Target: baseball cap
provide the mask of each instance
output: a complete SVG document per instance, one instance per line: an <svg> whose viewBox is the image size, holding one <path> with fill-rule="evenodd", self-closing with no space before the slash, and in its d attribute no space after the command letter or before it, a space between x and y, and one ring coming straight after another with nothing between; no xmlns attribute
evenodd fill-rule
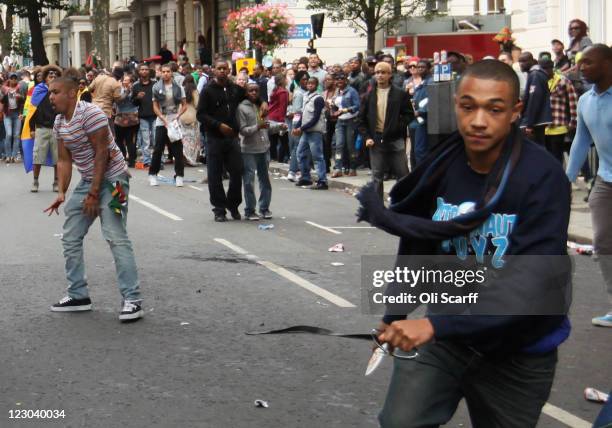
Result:
<svg viewBox="0 0 612 428"><path fill-rule="evenodd" d="M564 45L564 43L558 39L553 39L552 41L551 39L551 44L556 43L560 43L558 44Z"/></svg>
<svg viewBox="0 0 612 428"><path fill-rule="evenodd" d="M12 73L9 74L9 79L12 78L17 78L19 77L17 73L12 72Z"/></svg>
<svg viewBox="0 0 612 428"><path fill-rule="evenodd" d="M447 56L455 56L459 58L463 61L466 62L466 59L464 55L459 52L455 51L449 51L447 54Z"/></svg>
<svg viewBox="0 0 612 428"><path fill-rule="evenodd" d="M338 72L333 75L334 79L341 80L346 79L347 76L346 75L344 72Z"/></svg>
<svg viewBox="0 0 612 428"><path fill-rule="evenodd" d="M367 58L366 56L366 63L377 63L376 57L372 56L368 56Z"/></svg>
<svg viewBox="0 0 612 428"><path fill-rule="evenodd" d="M549 69L554 68L554 63L551 59L547 58L543 58L538 61L538 65L542 68Z"/></svg>

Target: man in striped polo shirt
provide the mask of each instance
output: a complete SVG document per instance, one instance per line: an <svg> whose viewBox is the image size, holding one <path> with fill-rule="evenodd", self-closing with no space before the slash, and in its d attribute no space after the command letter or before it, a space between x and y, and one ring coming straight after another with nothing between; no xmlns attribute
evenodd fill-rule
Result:
<svg viewBox="0 0 612 428"><path fill-rule="evenodd" d="M123 304L119 319L123 321L135 321L143 316L137 270L131 242L128 237L126 228L127 214L127 200L129 192L129 175L127 165L110 131L107 118L103 111L94 104L77 101L79 73L76 69L68 69L62 78L55 80L50 87L50 101L57 114L54 125L54 133L57 139L59 159L57 164L59 192L57 199L45 212L59 214L58 209L63 202L71 180L73 162L81 174L81 180L74 190L64 209L66 217L62 240L64 251L66 275L68 282L68 295L52 306L51 310L57 312L91 311L91 306L85 273L83 253L83 240L95 218L99 216L103 235L109 244L115 261L119 288L123 298Z"/></svg>

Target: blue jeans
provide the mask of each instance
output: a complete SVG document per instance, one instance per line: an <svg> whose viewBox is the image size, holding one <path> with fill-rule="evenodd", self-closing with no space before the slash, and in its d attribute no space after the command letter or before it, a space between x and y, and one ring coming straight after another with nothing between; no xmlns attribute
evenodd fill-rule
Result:
<svg viewBox="0 0 612 428"><path fill-rule="evenodd" d="M21 121L19 118L19 112L16 110L5 115L4 119L4 123L5 131L6 135L4 143L5 149L5 153L4 151L6 157L16 157L19 155L21 123Z"/></svg>
<svg viewBox="0 0 612 428"><path fill-rule="evenodd" d="M429 149L427 129L427 124L419 124L415 129L415 140L413 148L415 152L416 162L417 167L426 157L429 153Z"/></svg>
<svg viewBox="0 0 612 428"><path fill-rule="evenodd" d="M242 153L243 165L243 182L245 206L245 215L254 214L257 202L254 189L255 172L257 172L260 193L259 202L259 211L264 212L269 210L271 199L272 189L269 177L268 170L270 159L270 151L263 153Z"/></svg>
<svg viewBox="0 0 612 428"><path fill-rule="evenodd" d="M310 167L310 163L308 153L308 149L309 149L313 159L319 182L326 182L326 168L323 150L323 142L322 133L318 132L304 132L301 136L297 150L297 156L299 160L300 168L302 174L301 179L304 180L311 180Z"/></svg>
<svg viewBox="0 0 612 428"><path fill-rule="evenodd" d="M346 120L338 120L335 130L335 153L334 160L335 158L334 169L342 172L344 151L345 145L348 149L349 157L349 167L352 171L356 169L356 159L355 138L355 134L357 125L355 119L350 119Z"/></svg>
<svg viewBox="0 0 612 428"><path fill-rule="evenodd" d="M88 292L83 253L83 240L94 220L83 213L82 204L90 188L91 183L81 180L73 192L64 209L66 219L64 224L62 242L64 250L65 268L68 284L68 295L73 298L80 299L88 297ZM128 237L126 228L127 216L127 207L122 208L122 215L116 214L108 205L112 198L111 193L104 182L100 192L100 218L102 235L109 244L114 259L120 293L125 301L141 301L137 270L131 242ZM122 184L125 193L129 196L129 178L125 173L112 180L113 184L118 181Z"/></svg>
<svg viewBox="0 0 612 428"><path fill-rule="evenodd" d="M151 164L151 153L152 149L155 145L154 140L154 125L156 118L152 117L150 118L140 118L140 126L139 130L140 142L141 146L140 147L142 154L142 159L144 164Z"/></svg>

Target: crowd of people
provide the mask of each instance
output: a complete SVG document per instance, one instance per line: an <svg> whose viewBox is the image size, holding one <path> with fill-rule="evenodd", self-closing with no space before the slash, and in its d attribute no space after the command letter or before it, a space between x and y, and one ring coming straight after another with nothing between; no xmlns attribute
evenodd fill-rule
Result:
<svg viewBox="0 0 612 428"><path fill-rule="evenodd" d="M173 163L175 186L183 187L185 167L205 162L208 170L202 182L207 182L215 221L226 221L228 212L235 221L245 216L249 220L270 219L272 191L267 171L271 160L287 164L288 178L298 186L319 190L328 189L328 177L370 175L382 199L384 180L404 177L425 160L439 141L428 132L428 116L442 107L428 101L436 70L430 59L408 56L397 58L382 52L372 56L357 55L342 63L324 65L316 52L287 63L275 58L269 68L257 63L251 71L216 57L211 65L191 64L182 52L174 63L175 56L164 47L158 61L138 63L134 60L114 63L109 71L84 64L79 70L78 101L93 103L104 112L116 142L129 167L148 169L150 186L159 186L158 172ZM543 146L562 164L572 148L568 169L569 177L575 177L577 161L585 180L602 192L586 158L593 141L600 155L607 150L598 146L598 128L609 125L581 119L580 102L604 76L593 72L592 62L605 47L592 44L583 21L570 21L568 47L559 39L552 40L550 51L533 54L515 46L493 58L511 66L520 82L520 126L525 136ZM19 162L24 154L20 141L33 140L32 158L33 180L31 192L38 192L41 166L57 164L57 144L52 130L56 113L49 99L49 84L64 72L55 65L5 73L0 99L4 124L0 154L6 163ZM609 213L598 198L593 198L595 248L612 253L607 235ZM449 51L447 56L453 79L459 81L474 58L468 53ZM599 174L605 183L609 161L604 155ZM256 198L254 180L257 175L260 197ZM222 184L225 178L230 179L227 192ZM245 195L244 214L238 211ZM57 172L51 188L57 191ZM609 314L603 322L612 323Z"/></svg>
<svg viewBox="0 0 612 428"><path fill-rule="evenodd" d="M571 199L570 181L575 182L580 169L587 180L594 175L585 161L593 143L600 160L589 201L592 215L595 252L599 255L611 311L592 320L595 325L612 327L612 113L612 47L590 42L584 22L574 19L569 26L570 43L567 50L559 39L551 40L551 52L532 53L514 49L473 63L470 53L447 52L456 89L457 132L440 143L428 130L428 120L438 106L428 96L436 81L436 68L430 59L411 56L399 59L383 52L364 58L360 55L326 67L316 53L288 63L275 58L271 66L237 69L231 62L218 58L210 65L192 65L184 58L175 63L166 46L156 63L115 62L109 71L89 66L66 70L53 65L6 74L1 96L5 135L2 156L6 163L30 162L33 170L32 192L39 192L39 174L43 165L56 167L52 189L59 194L45 212L56 213L66 201L63 240L69 294L51 307L56 312L92 310L83 263L83 239L97 216L113 254L123 303L119 319L131 322L144 316L135 259L126 224L131 167L147 169L149 185L159 186L158 175L163 166L173 164L175 186L184 187L185 166L206 162L209 195L215 221L240 220L244 194L246 220L271 219L272 188L268 173L271 160L288 164L288 178L301 188L328 190L328 178L371 174L371 182L359 192L358 218L400 238L399 255L429 254L467 256L469 250L480 256L545 255L566 256ZM388 309L375 335L379 342L408 353L418 348L418 363L396 358L388 396L380 416L382 426L440 425L449 422L461 398L466 398L474 425L534 426L551 391L557 359L557 349L571 333L567 314L457 317L429 311L425 318L405 319L408 312L392 313ZM520 310L538 302L539 291L559 290L558 284L550 284L544 261L534 266L524 288L524 271L507 284L520 299ZM392 190L389 207L384 202L383 183L388 178L402 179ZM82 177L66 202L73 164ZM569 270L553 280L569 281ZM259 186L259 199L255 191L255 175ZM399 397L418 397L409 403Z"/></svg>

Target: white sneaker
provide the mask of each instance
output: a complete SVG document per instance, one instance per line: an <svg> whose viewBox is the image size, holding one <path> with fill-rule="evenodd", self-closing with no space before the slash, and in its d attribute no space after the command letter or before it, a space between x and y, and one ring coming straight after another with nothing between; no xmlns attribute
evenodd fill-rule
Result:
<svg viewBox="0 0 612 428"><path fill-rule="evenodd" d="M158 184L157 177L154 175L149 175L149 182L150 186L158 186Z"/></svg>
<svg viewBox="0 0 612 428"><path fill-rule="evenodd" d="M296 174L294 172L290 171L289 170L287 177L288 180L292 182L295 182L296 180Z"/></svg>
<svg viewBox="0 0 612 428"><path fill-rule="evenodd" d="M177 176L175 180L175 183L176 187L182 187L184 186L183 177Z"/></svg>

